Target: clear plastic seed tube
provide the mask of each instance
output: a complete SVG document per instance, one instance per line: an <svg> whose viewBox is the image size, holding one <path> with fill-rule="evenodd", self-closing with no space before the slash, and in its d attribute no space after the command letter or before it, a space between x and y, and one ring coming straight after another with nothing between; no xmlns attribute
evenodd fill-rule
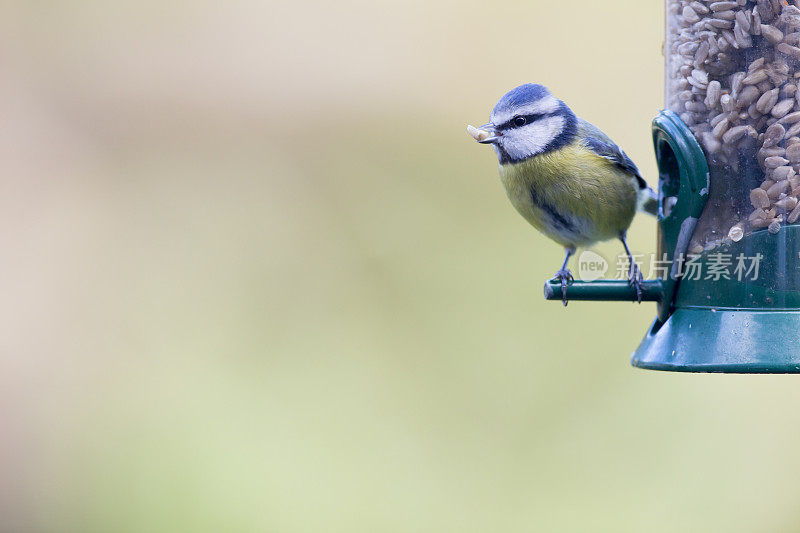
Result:
<svg viewBox="0 0 800 533"><path fill-rule="evenodd" d="M666 107L677 113L698 139L707 157L711 175L710 198L690 245L690 253L713 249L727 239L738 241L751 232L764 229L776 234L783 225L800 221L800 49L800 0L739 0L735 1L667 0L667 38L664 49L666 62Z"/></svg>

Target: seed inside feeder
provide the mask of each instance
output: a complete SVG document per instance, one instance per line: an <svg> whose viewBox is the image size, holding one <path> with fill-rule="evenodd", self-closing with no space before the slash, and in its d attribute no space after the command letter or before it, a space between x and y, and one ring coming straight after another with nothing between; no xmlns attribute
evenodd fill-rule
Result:
<svg viewBox="0 0 800 533"><path fill-rule="evenodd" d="M784 224L800 221L800 184L797 177L800 171L800 10L791 2L776 0L701 1L693 0L668 0L668 35L665 51L667 58L667 107L676 113L692 131L704 150L710 170L710 197L692 240L707 250L722 243L725 235L736 242L752 231L767 228L774 233Z"/></svg>

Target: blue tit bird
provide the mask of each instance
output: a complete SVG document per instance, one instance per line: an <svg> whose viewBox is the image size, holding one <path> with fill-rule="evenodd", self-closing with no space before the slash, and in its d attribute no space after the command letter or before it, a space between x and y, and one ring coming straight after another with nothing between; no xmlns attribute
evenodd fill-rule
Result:
<svg viewBox="0 0 800 533"><path fill-rule="evenodd" d="M656 215L658 211L657 195L646 183L635 164L608 136L595 126L576 116L566 104L552 95L546 87L536 84L526 84L513 89L502 97L491 112L489 123L479 128L468 126L468 131L479 143L492 145L498 157L501 181L513 206L532 226L565 248L566 256L554 279L561 282L564 306L568 285L574 281L567 264L578 247L586 247L615 237L621 241L629 260L628 279L641 303L643 277L626 243L626 233L638 209Z"/></svg>

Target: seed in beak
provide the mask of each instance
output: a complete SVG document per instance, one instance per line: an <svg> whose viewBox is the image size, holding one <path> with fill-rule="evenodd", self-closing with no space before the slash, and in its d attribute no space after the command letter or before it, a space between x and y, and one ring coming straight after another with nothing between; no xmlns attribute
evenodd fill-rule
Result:
<svg viewBox="0 0 800 533"><path fill-rule="evenodd" d="M476 141L480 142L488 138L492 135L491 132L477 128L471 125L467 125L467 131Z"/></svg>

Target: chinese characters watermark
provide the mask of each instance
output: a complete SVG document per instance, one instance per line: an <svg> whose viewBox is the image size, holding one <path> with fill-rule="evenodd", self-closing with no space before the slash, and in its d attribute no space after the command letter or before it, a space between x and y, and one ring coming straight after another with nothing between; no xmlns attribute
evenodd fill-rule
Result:
<svg viewBox="0 0 800 533"><path fill-rule="evenodd" d="M719 281L736 280L741 281L757 281L764 256L760 253L750 256L741 253L737 255L717 252L704 255L688 254L676 256L672 262L666 253L659 257L655 254L634 254L633 258L639 266L649 265L648 278L665 280L671 278L698 281ZM602 278L609 270L609 262L602 256L592 251L588 250L581 253L578 258L578 273L581 280L592 281ZM615 264L615 279L627 279L630 267L628 256L618 255ZM647 271L642 267L642 272Z"/></svg>

